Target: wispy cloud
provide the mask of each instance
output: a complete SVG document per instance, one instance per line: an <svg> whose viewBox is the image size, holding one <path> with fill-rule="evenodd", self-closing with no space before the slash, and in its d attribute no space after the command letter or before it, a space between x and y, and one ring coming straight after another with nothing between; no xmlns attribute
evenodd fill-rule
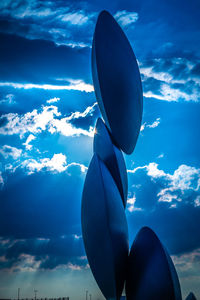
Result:
<svg viewBox="0 0 200 300"><path fill-rule="evenodd" d="M73 112L70 116L61 118L61 114L56 106L44 106L39 110L34 109L33 111L22 115L15 113L4 114L0 118L4 125L1 126L0 130L0 134L5 135L9 135L18 134L22 139L26 133L33 134L37 134L42 132L46 130L52 134L57 133L67 136L76 136L81 135L93 136L94 127L90 127L89 131L84 129L73 126L70 122L81 117L85 117L92 114L97 103L92 104L94 105L88 107L82 112ZM30 142L30 139L27 141Z"/></svg>
<svg viewBox="0 0 200 300"><path fill-rule="evenodd" d="M54 98L48 99L46 102L49 104L55 103L61 100L59 99L61 98L55 97Z"/></svg>
<svg viewBox="0 0 200 300"><path fill-rule="evenodd" d="M80 80L76 80L70 79L68 81L69 83L65 85L59 85L45 84L41 84L23 83L5 82L0 82L0 87L12 87L16 89L34 89L53 90L75 90L83 92L87 92L89 93L94 91L94 89L92 85L90 84L86 84L84 81Z"/></svg>
<svg viewBox="0 0 200 300"><path fill-rule="evenodd" d="M14 99L15 96L12 94L7 94L4 98L0 100L0 104L12 105L16 103Z"/></svg>
<svg viewBox="0 0 200 300"><path fill-rule="evenodd" d="M0 14L3 18L8 20L12 24L9 26L9 33L14 33L29 39L47 39L53 41L58 45L64 44L72 47L76 46L77 47L87 46L86 40L90 40L92 32L90 28L94 21L95 12L90 11L78 8L72 2L70 6L60 2L58 3L54 1L42 1L39 5L37 0L26 1L16 0L14 5L11 1L1 1ZM13 25L16 24L17 30ZM82 34L79 34L80 29Z"/></svg>
<svg viewBox="0 0 200 300"><path fill-rule="evenodd" d="M174 88L167 84L162 84L159 92L161 93L157 94L154 92L149 91L144 93L144 97L148 98L152 98L165 101L172 102L177 102L181 100L186 101L192 101L196 102L199 101L199 93L198 95L195 91L193 94L187 93L183 91L178 88Z"/></svg>
<svg viewBox="0 0 200 300"><path fill-rule="evenodd" d="M129 212L139 211L143 211L141 210L143 209L135 206L136 198L135 193L132 198L128 198L127 201L128 208L127 206L127 208Z"/></svg>
<svg viewBox="0 0 200 300"><path fill-rule="evenodd" d="M151 124L145 126L151 128L156 128L160 123L160 118L158 118Z"/></svg>
<svg viewBox="0 0 200 300"><path fill-rule="evenodd" d="M90 18L90 16L85 14L85 12L81 10L80 11L74 12L69 12L58 17L62 22L66 22L71 24L72 25L78 25L80 26L88 22Z"/></svg>
<svg viewBox="0 0 200 300"><path fill-rule="evenodd" d="M179 272L185 273L187 271L192 271L193 274L195 267L195 265L199 266L200 258L200 248L197 248L190 252L182 253L178 255L173 255L172 258L175 265ZM187 275L189 275L188 273Z"/></svg>
<svg viewBox="0 0 200 300"><path fill-rule="evenodd" d="M114 16L121 26L126 27L131 25L137 21L139 16L137 12L129 12L125 10L121 10L123 11L118 11Z"/></svg>
<svg viewBox="0 0 200 300"><path fill-rule="evenodd" d="M192 62L184 58L163 59L154 59L149 62L140 63L140 71L142 75L143 84L144 90L144 96L147 98L152 98L156 99L170 102L187 101L192 101L196 102L200 100L199 94L200 88L200 80L198 76L194 74L193 70L195 69L197 62Z"/></svg>
<svg viewBox="0 0 200 300"><path fill-rule="evenodd" d="M36 137L32 134L30 134L26 140L25 143L22 144L25 146L26 150L31 150L33 146L29 144L32 143L30 142L36 139Z"/></svg>
<svg viewBox="0 0 200 300"><path fill-rule="evenodd" d="M1 147L0 150L0 154L6 159L10 157L14 159L16 159L20 157L22 153L22 149L18 149L18 148L7 145L5 145Z"/></svg>
<svg viewBox="0 0 200 300"><path fill-rule="evenodd" d="M3 175L2 177L2 172L0 170L0 186L2 187L4 184Z"/></svg>
<svg viewBox="0 0 200 300"><path fill-rule="evenodd" d="M193 204L195 207L198 203L198 196L194 197L194 195L199 193L200 183L200 169L193 167L185 165L181 165L175 170L173 174L167 173L163 170L159 168L157 163L153 162L146 165L137 167L132 170L128 170L128 173L133 174L139 171L145 171L148 177L149 176L157 185L159 181L159 186L164 187L160 189L157 195L158 199L158 202L167 202L172 203L172 207L176 207L173 202L181 202L184 198L188 198L189 195L193 195Z"/></svg>
<svg viewBox="0 0 200 300"><path fill-rule="evenodd" d="M146 128L155 128L159 126L160 122L160 120L162 119L158 118L151 124L147 124L146 122L141 125L141 127L140 131L142 131Z"/></svg>

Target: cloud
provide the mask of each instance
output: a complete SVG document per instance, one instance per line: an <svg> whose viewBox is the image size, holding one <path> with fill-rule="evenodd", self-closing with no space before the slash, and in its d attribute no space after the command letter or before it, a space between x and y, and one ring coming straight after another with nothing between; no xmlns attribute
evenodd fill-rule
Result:
<svg viewBox="0 0 200 300"><path fill-rule="evenodd" d="M173 102L177 102L180 100L188 101L192 101L196 102L199 101L199 95L195 93L191 95L184 92L179 89L173 88L166 84L163 84L161 85L160 94L156 94L153 92L149 91L143 94L145 98L153 98L158 100L162 100L170 102L175 101Z"/></svg>
<svg viewBox="0 0 200 300"><path fill-rule="evenodd" d="M55 103L61 100L59 99L61 98L55 97L50 99L49 99L46 101L48 104Z"/></svg>
<svg viewBox="0 0 200 300"><path fill-rule="evenodd" d="M3 175L2 177L2 172L0 170L0 186L2 187L4 184Z"/></svg>
<svg viewBox="0 0 200 300"><path fill-rule="evenodd" d="M142 211L142 209L137 207L135 207L136 198L135 193L132 198L128 198L127 200L128 208L127 208L129 212L138 211Z"/></svg>
<svg viewBox="0 0 200 300"><path fill-rule="evenodd" d="M146 122L141 125L141 127L140 131L142 131L146 128L155 128L159 126L160 122L160 120L162 119L158 118L151 124L147 124Z"/></svg>
<svg viewBox="0 0 200 300"><path fill-rule="evenodd" d="M172 256L173 262L174 262L176 267L183 277L190 275L190 273L194 273L194 270L198 271L198 275L200 278L198 267L196 269L195 265L199 265L200 261L200 248L197 248L190 252L182 253L178 255L174 255Z"/></svg>
<svg viewBox="0 0 200 300"><path fill-rule="evenodd" d="M152 128L156 128L160 123L160 118L158 118L151 124L147 125L147 127Z"/></svg>
<svg viewBox="0 0 200 300"><path fill-rule="evenodd" d="M81 11L74 12L70 12L63 15L59 16L59 18L62 22L66 22L71 24L72 25L76 25L81 26L89 21L90 17L91 16L87 15L81 10Z"/></svg>
<svg viewBox="0 0 200 300"><path fill-rule="evenodd" d="M24 144L23 142L24 147L25 145L26 150L31 150L33 146L29 144L31 143L30 142L36 139L36 137L32 134L30 134L27 138Z"/></svg>
<svg viewBox="0 0 200 300"><path fill-rule="evenodd" d="M0 130L0 134L7 135L19 134L22 138L24 134L28 132L33 133L38 133L46 129L48 125L53 119L56 115L56 117L60 116L60 113L58 112L58 108L54 106L42 106L42 108L40 112L39 111L35 109L31 112L29 112L23 115L20 115L16 113L11 113L3 115L2 115L0 119L3 121L5 120L5 125L1 126Z"/></svg>
<svg viewBox="0 0 200 300"><path fill-rule="evenodd" d="M51 159L47 158L40 159L39 161L32 159L25 160L21 165L22 167L27 169L29 175L35 173L33 172L38 172L44 169L51 172L57 172L59 173L64 171L67 169L67 165L66 156L61 153L57 154L54 154L52 158Z"/></svg>
<svg viewBox="0 0 200 300"><path fill-rule="evenodd" d="M19 134L22 139L26 133L33 134L41 133L43 131L47 131L53 134L55 133L59 133L65 136L75 136L84 135L92 137L94 129L91 127L87 130L80 128L75 127L71 124L72 120L83 118L93 113L96 103L92 104L94 105L88 107L82 112L75 112L67 117L61 118L61 113L59 112L57 107L52 105L48 106L42 106L40 110L35 109L31 112L26 113L21 115L14 113L5 114L0 117L0 121L4 124L0 127L0 134L4 135L8 135Z"/></svg>
<svg viewBox="0 0 200 300"><path fill-rule="evenodd" d="M14 100L14 95L12 94L7 94L4 98L0 100L0 104L12 105L16 103Z"/></svg>
<svg viewBox="0 0 200 300"><path fill-rule="evenodd" d="M52 158L42 158L38 160L34 159L26 159L15 168L15 171L17 167L19 167L24 168L27 172L28 176L36 172L45 171L51 172L54 173L60 173L65 172L66 170L69 175L73 173L73 169L79 168L77 169L79 169L81 173L85 173L88 169L85 165L78 163L75 162L67 164L67 156L61 153L56 153L58 154L54 154Z"/></svg>
<svg viewBox="0 0 200 300"><path fill-rule="evenodd" d="M5 82L0 82L0 87L12 87L16 89L34 89L53 90L75 90L89 93L94 91L94 89L92 85L88 84L81 80L78 80L68 79L69 84L65 85L59 85L45 84L41 84L23 83Z"/></svg>
<svg viewBox="0 0 200 300"><path fill-rule="evenodd" d="M3 1L3 2L1 6L1 11L2 15L6 15L17 19L34 18L42 18L54 15L56 13L49 7L45 7L45 3L39 6L36 1L24 1L17 0L14 6L10 1Z"/></svg>
<svg viewBox="0 0 200 300"><path fill-rule="evenodd" d="M121 10L123 11L118 11L114 16L121 26L126 27L131 25L137 21L139 16L137 12L129 12L125 10Z"/></svg>
<svg viewBox="0 0 200 300"><path fill-rule="evenodd" d="M144 90L144 97L148 98L152 98L156 99L170 102L187 101L199 102L200 80L198 75L194 75L192 71L196 65L196 61L190 61L184 58L163 59L154 59L148 62L140 63L140 72L141 72Z"/></svg>
<svg viewBox="0 0 200 300"><path fill-rule="evenodd" d="M22 153L22 149L18 149L18 148L7 145L5 145L1 147L0 150L0 154L6 159L10 157L14 159L16 159L20 157Z"/></svg>
<svg viewBox="0 0 200 300"><path fill-rule="evenodd" d="M84 257L83 245L82 238L75 239L72 234L68 234L61 237L49 238L40 238L18 239L8 239L0 238L0 250L1 254L0 259L0 268L6 270L6 268L10 272L34 272L40 269L44 270L47 269L52 270L63 269L80 270L87 267L87 261Z"/></svg>
<svg viewBox="0 0 200 300"><path fill-rule="evenodd" d="M71 174L73 169L75 168L73 167L78 167L80 169L81 173L86 173L87 169L89 168L84 165L79 163L76 163L74 162L67 165L67 171L70 175Z"/></svg>
<svg viewBox="0 0 200 300"><path fill-rule="evenodd" d="M51 0L47 2L45 0L39 4L37 0L26 1L16 0L14 5L8 1L4 1L4 3L1 7L1 12L0 14L3 19L2 22L6 24L6 31L9 33L20 35L29 39L44 39L53 41L57 44L63 44L72 45L76 44L76 48L84 44L84 40L91 38L92 32L91 27L93 24L93 20L96 13L86 10L78 8L74 3L58 3ZM79 32L81 29L81 35Z"/></svg>
<svg viewBox="0 0 200 300"><path fill-rule="evenodd" d="M128 173L133 174L137 173L139 171L145 171L146 173L160 188L159 192L157 194L157 202L167 202L171 204L171 208L176 207L177 202L189 201L187 199L192 197L194 206L198 205L198 198L196 194L199 192L200 184L199 186L200 178L200 169L193 167L185 165L181 165L175 170L173 174L167 173L165 171L158 168L158 163L152 162L147 165L143 166L139 166L132 170L128 170ZM195 194L197 198L194 198Z"/></svg>

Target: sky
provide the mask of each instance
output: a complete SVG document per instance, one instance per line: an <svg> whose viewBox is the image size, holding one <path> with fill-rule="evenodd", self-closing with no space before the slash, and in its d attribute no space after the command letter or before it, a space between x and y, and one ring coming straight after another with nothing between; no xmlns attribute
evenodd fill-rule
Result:
<svg viewBox="0 0 200 300"><path fill-rule="evenodd" d="M200 142L199 136L200 120L200 22L199 18L200 4L199 0L154 0L76 1L2 0L0 6L0 217L0 298L17 298L17 290L19 286L21 298L34 296L34 289L38 289L38 297L61 297L68 296L73 300L85 299L86 289L93 299L104 299L90 271L83 245L80 220L81 197L84 181L88 166L93 154L93 137L96 120L100 115L93 90L91 70L91 46L96 21L100 11L106 9L114 16L128 37L138 61L143 85L144 107L141 130L135 150L131 155L124 155L128 172L128 201L126 212L128 222L130 247L140 227L148 226L153 229L169 252L175 264L180 280L183 298L192 290L200 300Z"/></svg>

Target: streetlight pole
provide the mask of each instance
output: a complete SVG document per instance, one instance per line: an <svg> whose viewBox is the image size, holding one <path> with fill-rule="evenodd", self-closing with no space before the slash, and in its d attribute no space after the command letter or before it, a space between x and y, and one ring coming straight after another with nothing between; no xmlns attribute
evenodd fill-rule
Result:
<svg viewBox="0 0 200 300"><path fill-rule="evenodd" d="M18 300L20 299L20 288L18 288Z"/></svg>
<svg viewBox="0 0 200 300"><path fill-rule="evenodd" d="M37 296L37 294L38 290L34 290L35 296L35 300L36 300Z"/></svg>

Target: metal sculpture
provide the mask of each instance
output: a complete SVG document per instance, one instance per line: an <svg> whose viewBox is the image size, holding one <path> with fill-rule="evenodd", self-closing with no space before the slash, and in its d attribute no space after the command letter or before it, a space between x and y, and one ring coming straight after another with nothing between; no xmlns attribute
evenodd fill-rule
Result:
<svg viewBox="0 0 200 300"><path fill-rule="evenodd" d="M82 201L82 229L85 248L90 266L94 276L100 288L106 299L119 299L123 289L126 273L126 266L129 248L128 243L128 232L127 223L122 200L117 187L110 173L105 165L95 153L88 169L83 192Z"/></svg>
<svg viewBox="0 0 200 300"><path fill-rule="evenodd" d="M166 250L162 245L158 238L155 234L151 229L147 227L143 227L139 232L136 237L134 241L130 252L128 264L127 278L126 283L126 293L127 299L134 300L142 300L146 299L153 300L181 300L181 295L180 286L177 274L171 259Z"/></svg>
<svg viewBox="0 0 200 300"><path fill-rule="evenodd" d="M142 97L142 88L140 75L138 65L135 56L128 40L121 28L112 16L108 12L104 11L99 14L96 26L93 40L92 53L92 69L93 81L97 100L104 120L109 130L116 145L123 151L128 154L132 153L136 144L141 125L143 104Z"/></svg>
<svg viewBox="0 0 200 300"><path fill-rule="evenodd" d="M191 292L186 298L185 300L197 300L194 294Z"/></svg>
<svg viewBox="0 0 200 300"><path fill-rule="evenodd" d="M140 230L133 244L129 256L128 233L125 209L127 198L127 174L124 159L121 150L128 154L132 153L135 147L141 126L143 104L141 80L139 70L135 56L127 38L113 17L108 12L102 11L98 18L93 39L92 54L92 71L95 93L104 121L99 118L96 125L94 140L94 154L87 173L83 190L81 218L82 224L82 232L85 249L92 272L100 289L107 300L119 300L126 280L126 299L131 300L181 300L181 292L177 274L172 261L166 250L152 230L146 227Z"/></svg>
<svg viewBox="0 0 200 300"><path fill-rule="evenodd" d="M114 145L111 139L113 137L111 137L107 128L101 118L97 120L94 138L94 153L96 153L105 164L110 172L118 188L123 201L124 206L126 206L127 194L128 187L127 174L126 168L122 152Z"/></svg>

